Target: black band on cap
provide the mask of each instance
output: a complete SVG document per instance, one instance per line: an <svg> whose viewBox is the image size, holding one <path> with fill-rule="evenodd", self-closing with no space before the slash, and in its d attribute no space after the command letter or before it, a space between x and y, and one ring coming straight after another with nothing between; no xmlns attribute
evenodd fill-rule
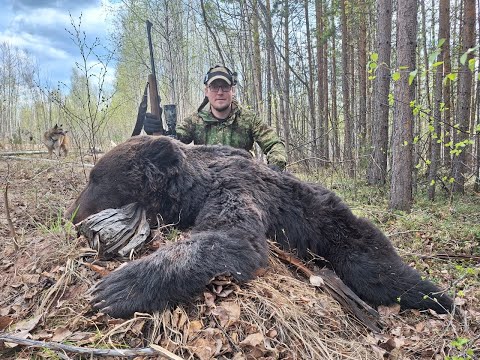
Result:
<svg viewBox="0 0 480 360"><path fill-rule="evenodd" d="M210 79L216 76L220 76L225 78L229 80L232 85L233 85L233 79L231 75L226 73L223 71L213 71L215 72L211 72L206 75L204 83L206 84Z"/></svg>

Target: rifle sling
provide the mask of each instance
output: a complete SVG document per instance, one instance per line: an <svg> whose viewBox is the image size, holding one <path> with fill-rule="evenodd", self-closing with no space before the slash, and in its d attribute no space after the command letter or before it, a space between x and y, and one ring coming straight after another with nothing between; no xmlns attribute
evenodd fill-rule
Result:
<svg viewBox="0 0 480 360"><path fill-rule="evenodd" d="M147 96L148 82L145 87L144 93L140 104L138 109L136 123L133 131L131 136L136 136L140 134L142 130L146 113L147 109Z"/></svg>

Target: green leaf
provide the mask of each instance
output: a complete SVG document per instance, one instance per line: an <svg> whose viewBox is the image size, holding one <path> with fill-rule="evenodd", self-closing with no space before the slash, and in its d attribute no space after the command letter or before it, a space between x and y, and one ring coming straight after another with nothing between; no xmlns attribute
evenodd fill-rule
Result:
<svg viewBox="0 0 480 360"><path fill-rule="evenodd" d="M441 48L445 42L446 40L446 38L441 38L439 41L438 45L436 46L439 48Z"/></svg>
<svg viewBox="0 0 480 360"><path fill-rule="evenodd" d="M373 80L377 77L375 76L370 76L369 75L368 80Z"/></svg>
<svg viewBox="0 0 480 360"><path fill-rule="evenodd" d="M440 49L438 49L432 53L428 56L428 60L429 64L432 64L437 58L440 53Z"/></svg>
<svg viewBox="0 0 480 360"><path fill-rule="evenodd" d="M390 92L388 96L389 106L393 106L394 104L394 95L391 93Z"/></svg>
<svg viewBox="0 0 480 360"><path fill-rule="evenodd" d="M409 86L410 86L415 78L417 74L417 70L415 70L411 72L410 71L408 80Z"/></svg>
<svg viewBox="0 0 480 360"><path fill-rule="evenodd" d="M377 63L375 62L371 62L369 63L369 67L371 70L375 70L377 67Z"/></svg>
<svg viewBox="0 0 480 360"><path fill-rule="evenodd" d="M471 72L474 72L475 70L476 59L474 58L470 59L469 60L468 66Z"/></svg>
<svg viewBox="0 0 480 360"><path fill-rule="evenodd" d="M404 141L403 144L405 146L409 145L408 144L408 141Z"/></svg>
<svg viewBox="0 0 480 360"><path fill-rule="evenodd" d="M457 74L455 73L450 73L449 75L448 73L444 79L444 84L446 84L448 80L452 81L452 82L456 80L457 78Z"/></svg>
<svg viewBox="0 0 480 360"><path fill-rule="evenodd" d="M407 70L408 68L408 66L399 66L399 70Z"/></svg>
<svg viewBox="0 0 480 360"><path fill-rule="evenodd" d="M460 58L460 63L463 65L465 65L465 63L467 59L468 55L468 51L463 54L462 55Z"/></svg>
<svg viewBox="0 0 480 360"><path fill-rule="evenodd" d="M370 59L375 62L379 61L378 60L378 53L373 53L370 55Z"/></svg>
<svg viewBox="0 0 480 360"><path fill-rule="evenodd" d="M394 81L398 81L400 78L400 73L398 72L396 72L392 74L392 80Z"/></svg>
<svg viewBox="0 0 480 360"><path fill-rule="evenodd" d="M433 178L430 183L430 186L434 186L435 185L435 181Z"/></svg>
<svg viewBox="0 0 480 360"><path fill-rule="evenodd" d="M469 339L459 337L451 342L451 345L455 347L459 350L461 350L465 344L467 344L469 341Z"/></svg>
<svg viewBox="0 0 480 360"><path fill-rule="evenodd" d="M444 63L443 61L439 61L432 64L433 69L434 68L438 67L439 66L444 64Z"/></svg>

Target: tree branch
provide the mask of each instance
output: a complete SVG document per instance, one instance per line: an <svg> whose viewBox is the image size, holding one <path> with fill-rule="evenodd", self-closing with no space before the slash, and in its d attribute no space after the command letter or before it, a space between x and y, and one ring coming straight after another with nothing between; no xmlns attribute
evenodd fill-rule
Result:
<svg viewBox="0 0 480 360"><path fill-rule="evenodd" d="M115 356L122 357L145 356L159 356L171 360L183 360L180 357L157 345L152 344L152 346L147 348L129 349L106 349L88 348L73 346L55 342L48 342L26 339L17 337L4 333L0 333L0 342L8 342L33 347L39 347L56 350L71 352L81 354L87 354L91 356Z"/></svg>

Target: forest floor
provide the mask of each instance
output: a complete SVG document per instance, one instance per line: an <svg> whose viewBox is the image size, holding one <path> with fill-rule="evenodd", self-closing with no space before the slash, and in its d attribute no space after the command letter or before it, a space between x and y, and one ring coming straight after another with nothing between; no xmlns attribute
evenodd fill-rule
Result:
<svg viewBox="0 0 480 360"><path fill-rule="evenodd" d="M147 347L146 354L154 348L169 350L164 356L171 359L480 359L480 194L473 193L453 199L440 191L438 201L432 204L419 195L411 213L392 212L387 210L385 191L364 186L361 182L326 173L315 178L344 198L356 213L372 220L387 234L406 262L430 278L456 299L455 316L411 310L400 312L396 306L379 309L383 328L378 332L370 331L320 288L312 286L301 274L272 256L270 268L249 284L235 284L228 278L217 278L194 303L156 314L139 314L126 321L91 311L87 291L101 276L119 265L119 261L95 261L95 253L82 238L78 238L74 226L62 218L63 212L84 186L89 167L82 167L73 154L62 160L48 159L46 154L24 155L23 159L0 156L0 180L2 192L0 207L0 336L7 334L37 342L30 346L21 345L16 342L0 341L0 359L65 359L98 358L101 352L111 348L110 358L120 358L118 352ZM7 221L4 197L7 182L9 211L17 239L15 246ZM158 233L146 253L177 233ZM135 358L158 358L138 352ZM95 349L95 355L88 354Z"/></svg>

